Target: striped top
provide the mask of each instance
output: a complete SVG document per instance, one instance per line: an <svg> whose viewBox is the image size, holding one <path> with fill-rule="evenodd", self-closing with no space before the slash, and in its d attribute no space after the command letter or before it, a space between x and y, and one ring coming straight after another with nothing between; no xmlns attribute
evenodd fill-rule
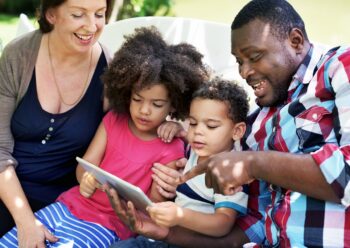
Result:
<svg viewBox="0 0 350 248"><path fill-rule="evenodd" d="M248 196L245 192L239 192L231 196L227 196L220 194L215 194L212 188L207 188L205 184L205 173L197 176L178 186L176 191L177 195L175 199L175 203L180 206L184 208L188 208L199 212L208 213L214 213L216 208L222 208L220 207L230 208L235 210L242 214L245 214L247 210L247 206ZM197 163L198 157L196 153L191 150L190 156L184 170L184 172L188 171L194 167Z"/></svg>

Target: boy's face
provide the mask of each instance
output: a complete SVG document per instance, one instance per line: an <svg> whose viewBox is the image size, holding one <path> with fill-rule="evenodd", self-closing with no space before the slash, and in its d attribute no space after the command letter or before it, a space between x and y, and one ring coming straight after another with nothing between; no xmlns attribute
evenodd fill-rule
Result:
<svg viewBox="0 0 350 248"><path fill-rule="evenodd" d="M188 140L192 148L201 159L205 159L209 156L225 151L229 151L233 148L235 124L228 116L229 110L228 105L224 102L216 100L196 98L191 102L189 119Z"/></svg>

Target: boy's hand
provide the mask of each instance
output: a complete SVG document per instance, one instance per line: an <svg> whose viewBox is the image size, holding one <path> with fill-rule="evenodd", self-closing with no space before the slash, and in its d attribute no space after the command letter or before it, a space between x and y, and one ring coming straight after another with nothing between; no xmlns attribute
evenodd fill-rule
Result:
<svg viewBox="0 0 350 248"><path fill-rule="evenodd" d="M101 187L101 185L90 172L85 172L82 177L80 185L80 192L84 197L88 198L92 196L96 189Z"/></svg>
<svg viewBox="0 0 350 248"><path fill-rule="evenodd" d="M150 216L155 223L161 226L166 227L171 227L179 224L183 215L183 210L182 208L178 206L173 202L167 201L169 202L163 202L155 203L151 206L146 208Z"/></svg>
<svg viewBox="0 0 350 248"><path fill-rule="evenodd" d="M159 126L157 130L158 136L163 142L170 143L173 139L174 137L185 138L187 134L182 125L178 122L171 121L167 121L165 122Z"/></svg>

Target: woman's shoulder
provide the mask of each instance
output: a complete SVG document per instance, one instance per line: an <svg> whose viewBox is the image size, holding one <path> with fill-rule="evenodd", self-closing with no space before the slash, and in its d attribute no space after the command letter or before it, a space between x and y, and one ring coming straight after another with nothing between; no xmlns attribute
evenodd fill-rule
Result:
<svg viewBox="0 0 350 248"><path fill-rule="evenodd" d="M28 49L28 45L29 47L41 41L42 34L39 30L35 30L28 33L27 33L15 38L11 41L8 44L5 48L11 48L9 49L17 48ZM27 47L22 47L25 46Z"/></svg>
<svg viewBox="0 0 350 248"><path fill-rule="evenodd" d="M113 58L113 54L106 46L101 43L99 43L99 44L106 59L108 65L110 63Z"/></svg>
<svg viewBox="0 0 350 248"><path fill-rule="evenodd" d="M19 56L23 57L23 53L30 53L37 52L40 46L40 42L42 37L42 33L38 30L35 30L20 36L18 37L17 37L8 43L4 49L3 53L8 55L7 56L15 57Z"/></svg>

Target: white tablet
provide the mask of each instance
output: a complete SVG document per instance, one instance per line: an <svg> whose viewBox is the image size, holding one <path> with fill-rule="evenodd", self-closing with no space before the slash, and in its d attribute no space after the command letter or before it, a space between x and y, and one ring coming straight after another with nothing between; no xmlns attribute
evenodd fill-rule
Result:
<svg viewBox="0 0 350 248"><path fill-rule="evenodd" d="M114 175L83 159L78 157L75 158L83 168L87 171L92 173L98 181L102 184L108 183L110 185L115 188L119 195L126 200L133 202L134 206L138 209L145 210L147 206L152 205L152 202L140 188L125 181L118 177Z"/></svg>

